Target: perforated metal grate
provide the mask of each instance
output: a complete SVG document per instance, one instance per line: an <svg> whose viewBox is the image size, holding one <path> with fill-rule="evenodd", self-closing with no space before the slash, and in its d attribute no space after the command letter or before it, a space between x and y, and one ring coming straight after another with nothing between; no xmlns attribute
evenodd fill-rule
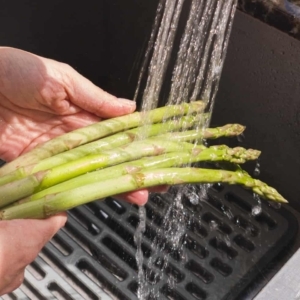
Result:
<svg viewBox="0 0 300 300"><path fill-rule="evenodd" d="M251 212L256 203L251 194L237 187L215 185L208 193L208 199L195 206L187 198L183 199L184 208L179 210L172 206L173 198L169 195L153 195L146 207L147 215L147 224L142 241L142 249L144 256L144 270L152 291L147 299L195 300L212 300L235 299L282 250L288 243L294 239L298 229L298 224L292 214L284 208L275 209L263 202L261 214L253 216ZM139 221L137 207L112 199L106 199L72 210L67 224L43 250L38 258L26 269L26 279L22 287L2 299L109 299L136 300L137 280L136 246L134 240L134 234ZM180 242L181 247L174 250L173 242L164 228L164 216L169 213L186 225L186 231Z"/></svg>

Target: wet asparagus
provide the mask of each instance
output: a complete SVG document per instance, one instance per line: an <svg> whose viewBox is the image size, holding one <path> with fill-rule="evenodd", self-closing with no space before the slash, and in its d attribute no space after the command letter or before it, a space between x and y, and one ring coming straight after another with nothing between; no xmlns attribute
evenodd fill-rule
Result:
<svg viewBox="0 0 300 300"><path fill-rule="evenodd" d="M0 177L17 169L22 166L26 166L37 163L43 159L74 148L87 143L112 134L121 131L143 125L145 125L145 119L149 124L161 122L171 117L195 113L200 113L204 110L205 106L204 102L200 101L196 101L189 104L185 103L178 105L164 107L158 108L148 112L137 112L127 115L110 119L72 131L72 132L57 137L37 147L31 151L20 156L16 159L0 168Z"/></svg>
<svg viewBox="0 0 300 300"><path fill-rule="evenodd" d="M208 183L221 182L231 184L238 184L248 189L252 190L264 198L270 199L274 201L285 203L287 202L278 192L261 181L253 178L242 172L236 172L220 170L189 168L185 168L165 168L154 170L146 170L99 182L89 184L66 191L54 194L48 195L37 200L17 205L0 211L0 220L7 220L21 218L45 218L59 212L68 210L77 206L99 199L127 192L159 185L173 185L189 183L197 184L202 183Z"/></svg>

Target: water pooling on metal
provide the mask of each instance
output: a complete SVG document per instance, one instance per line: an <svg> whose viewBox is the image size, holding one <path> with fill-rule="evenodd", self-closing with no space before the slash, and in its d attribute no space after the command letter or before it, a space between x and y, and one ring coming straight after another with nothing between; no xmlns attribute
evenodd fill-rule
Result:
<svg viewBox="0 0 300 300"><path fill-rule="evenodd" d="M222 0L193 0L189 1L181 0L161 0L158 5L157 12L137 87L135 98L139 100L139 93L143 90L141 97L141 107L143 111L147 111L158 106L161 99L163 86L169 86L165 105L181 103L201 99L207 103L207 110L211 112L216 94L226 53L228 41L230 34L237 1L233 0L226 1ZM180 213L183 209L182 198L194 188L187 187L174 189L173 198L174 198L173 211L177 211L176 215L167 213L163 223L168 234L166 238L175 241L172 245L174 252L182 247L182 238L186 231L185 216ZM151 286L151 281L144 272L144 263L141 248L141 240L142 230L145 226L141 220L135 236L137 244L136 259L138 263L139 274L138 289L138 296L140 300L148 299L150 293L157 293ZM155 265L157 255L160 251L159 247L148 262ZM209 124L209 118L207 121L195 126L200 131ZM161 266L162 272L167 267L168 255L166 255ZM176 284L172 279L169 283L169 288L174 288ZM146 85L142 88L142 80L146 75ZM206 187L202 187L204 197L206 193ZM167 75L169 69L171 76ZM171 61L176 56L175 62ZM140 214L144 211L141 207ZM147 122L147 116L144 121Z"/></svg>

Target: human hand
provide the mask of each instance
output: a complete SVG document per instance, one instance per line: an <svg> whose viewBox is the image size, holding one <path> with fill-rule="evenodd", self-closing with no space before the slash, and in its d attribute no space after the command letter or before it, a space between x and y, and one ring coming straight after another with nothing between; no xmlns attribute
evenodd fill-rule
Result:
<svg viewBox="0 0 300 300"><path fill-rule="evenodd" d="M12 160L40 143L71 130L96 122L103 118L110 118L130 113L135 110L135 102L117 98L103 91L68 65L49 59L40 57L24 51L12 48L0 48L0 158L7 161Z"/></svg>
<svg viewBox="0 0 300 300"><path fill-rule="evenodd" d="M109 118L130 113L135 110L135 104L131 101L117 98L103 91L78 73L68 65L20 50L11 48L0 48L0 158L8 162L33 148L38 144L69 131L97 122L102 118ZM0 222L0 295L7 293L15 289L22 283L24 275L24 268L35 259L41 249L64 224L66 220L66 215L57 215L44 220L17 220ZM123 199L139 205L145 204L148 198L148 190L141 190L119 196Z"/></svg>
<svg viewBox="0 0 300 300"><path fill-rule="evenodd" d="M102 118L110 118L130 113L135 110L135 102L117 98L103 91L66 64L32 54L18 49L2 47L0 51L0 158L8 162L31 149L38 144L69 131L97 122ZM123 199L141 205L146 203L148 196L146 189L123 195Z"/></svg>
<svg viewBox="0 0 300 300"><path fill-rule="evenodd" d="M66 214L60 214L44 220L23 220L1 221L0 224L0 296L10 292L19 287L23 280L25 267L33 261L43 247L52 237L66 222Z"/></svg>

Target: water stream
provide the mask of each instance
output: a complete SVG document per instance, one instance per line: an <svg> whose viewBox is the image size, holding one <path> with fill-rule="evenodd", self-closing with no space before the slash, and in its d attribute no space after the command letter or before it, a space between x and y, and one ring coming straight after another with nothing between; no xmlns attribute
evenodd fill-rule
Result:
<svg viewBox="0 0 300 300"><path fill-rule="evenodd" d="M160 0L158 6L153 26L138 82L135 96L135 100L142 101L141 109L147 112L161 104L166 105L188 102L200 99L206 102L208 111L212 110L217 91L228 44L236 6L236 0ZM192 186L188 186L172 189L174 200L172 206L165 215L162 228L164 237L171 245L171 250L179 252L184 263L184 253L182 243L189 220L186 216L183 208L182 199L184 195L188 195L196 205L206 197L208 186L202 186L200 191L195 192ZM138 299L143 300L148 299L150 293L155 294L155 299L159 299L158 291L152 290L148 282L147 274L143 271L143 257L141 249L142 234L146 227L145 208L140 208L140 223L135 235L135 241L137 245L137 252L136 257L139 269L138 276ZM157 256L161 254L165 245L158 241L154 241L152 247L156 249L148 261L148 266L157 262ZM168 255L165 255L161 265L162 272L167 263ZM201 126L208 126L210 119ZM170 278L169 286L175 285ZM200 131L204 128L196 128Z"/></svg>

